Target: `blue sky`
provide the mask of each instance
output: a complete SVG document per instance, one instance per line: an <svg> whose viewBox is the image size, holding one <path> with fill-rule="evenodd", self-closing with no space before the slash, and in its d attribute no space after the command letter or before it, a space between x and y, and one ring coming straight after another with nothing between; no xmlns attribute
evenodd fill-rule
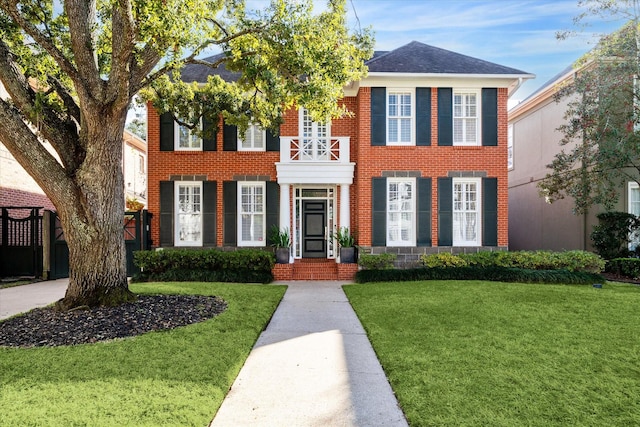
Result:
<svg viewBox="0 0 640 427"><path fill-rule="evenodd" d="M376 50L390 50L414 40L518 69L536 75L535 79L524 84L511 99L518 100L523 99L590 49L595 41L594 34L610 33L622 25L623 20L590 19L591 26L575 37L562 41L555 40L556 31L576 29L572 19L585 9L578 8L578 0L495 0L491 1L469 0L347 0L349 11L349 23L351 27L357 25L356 14L362 27L372 26L376 34Z"/></svg>

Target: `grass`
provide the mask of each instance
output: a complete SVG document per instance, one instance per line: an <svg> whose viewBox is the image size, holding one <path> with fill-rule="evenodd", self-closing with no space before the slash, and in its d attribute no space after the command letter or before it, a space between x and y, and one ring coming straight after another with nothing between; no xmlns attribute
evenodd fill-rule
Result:
<svg viewBox="0 0 640 427"><path fill-rule="evenodd" d="M618 426L640 425L640 287L608 283L601 289L584 286L506 284L502 283L471 281L466 282L434 281L428 282L387 283L345 286L345 292L363 324L410 424L414 426L593 426L597 425Z"/></svg>
<svg viewBox="0 0 640 427"><path fill-rule="evenodd" d="M0 426L206 426L212 419L260 333L266 326L285 291L286 287L207 283L146 283L131 286L132 291L140 293L195 294L220 296L228 302L228 309L221 315L208 321L168 331L153 332L133 338L89 345L49 348L19 349L0 348Z"/></svg>

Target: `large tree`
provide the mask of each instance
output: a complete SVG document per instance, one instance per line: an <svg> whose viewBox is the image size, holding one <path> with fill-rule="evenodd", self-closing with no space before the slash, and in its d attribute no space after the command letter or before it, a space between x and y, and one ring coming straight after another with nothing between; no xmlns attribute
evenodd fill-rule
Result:
<svg viewBox="0 0 640 427"><path fill-rule="evenodd" d="M122 138L127 111L135 93L152 86L156 104L162 111L171 111L187 124L197 122L203 114L221 114L241 125L251 118L269 127L278 123L280 110L294 104L307 106L319 120L346 113L338 104L344 85L365 75L364 60L371 55L372 39L369 30L349 32L346 26L345 0L330 0L322 11L312 12L312 1L274 0L263 11L249 12L241 0L70 0L61 2L49 0L0 0L0 80L11 97L0 101L0 140L47 194L58 211L70 251L70 282L64 298L58 305L61 310L79 306L113 305L135 298L127 286L123 232L124 192L122 170ZM186 64L203 62L196 58L213 45L223 53L211 68L224 63L228 69L244 73L240 80L231 84L214 77L202 88L179 82L179 69ZM47 151L44 140L52 146L60 160Z"/></svg>
<svg viewBox="0 0 640 427"><path fill-rule="evenodd" d="M638 80L640 73L640 39L638 23L638 0L589 0L579 2L587 10L575 19L579 23L590 17L624 17L630 21L614 34L602 36L595 47L574 64L575 71L573 79L559 88L556 100L567 100L565 122L559 129L563 136L560 143L562 149L547 167L551 170L539 184L540 192L551 202L568 196L574 200L574 213L585 214L591 206L600 205L610 209L618 201L624 181L640 181L640 88ZM564 32L560 38L568 36Z"/></svg>

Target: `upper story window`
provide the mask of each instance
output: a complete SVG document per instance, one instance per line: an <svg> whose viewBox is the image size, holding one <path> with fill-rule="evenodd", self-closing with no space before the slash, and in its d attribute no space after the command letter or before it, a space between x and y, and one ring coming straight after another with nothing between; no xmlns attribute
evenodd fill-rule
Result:
<svg viewBox="0 0 640 427"><path fill-rule="evenodd" d="M248 128L244 135L238 131L238 151L265 151L266 145L266 131L259 126L255 124L251 124Z"/></svg>
<svg viewBox="0 0 640 427"><path fill-rule="evenodd" d="M470 90L454 90L453 99L453 145L480 145L479 129L480 117L479 105L480 95L478 91Z"/></svg>
<svg viewBox="0 0 640 427"><path fill-rule="evenodd" d="M202 141L201 137L197 135L195 131L186 126L181 125L176 122L175 129L175 150L186 150L184 151L193 150L202 150ZM202 128L202 122L201 120L197 127L201 130Z"/></svg>
<svg viewBox="0 0 640 427"><path fill-rule="evenodd" d="M302 138L300 142L300 160L311 161L326 161L330 160L331 149L330 144L330 124L326 123L314 122L309 113L305 108L300 108L300 134Z"/></svg>
<svg viewBox="0 0 640 427"><path fill-rule="evenodd" d="M406 90L399 90L389 89L387 93L387 143L390 145L407 145L412 144L414 140L413 135L413 92Z"/></svg>

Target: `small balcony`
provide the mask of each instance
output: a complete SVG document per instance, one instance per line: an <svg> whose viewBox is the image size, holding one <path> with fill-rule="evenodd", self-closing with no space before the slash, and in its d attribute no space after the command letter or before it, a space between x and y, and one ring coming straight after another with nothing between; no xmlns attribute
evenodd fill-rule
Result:
<svg viewBox="0 0 640 427"><path fill-rule="evenodd" d="M279 184L352 184L355 163L350 162L350 137L305 138L297 137L280 137L280 160L276 165Z"/></svg>
<svg viewBox="0 0 640 427"><path fill-rule="evenodd" d="M350 137L305 138L297 137L280 137L280 163L301 162L326 162L349 163L350 159Z"/></svg>

